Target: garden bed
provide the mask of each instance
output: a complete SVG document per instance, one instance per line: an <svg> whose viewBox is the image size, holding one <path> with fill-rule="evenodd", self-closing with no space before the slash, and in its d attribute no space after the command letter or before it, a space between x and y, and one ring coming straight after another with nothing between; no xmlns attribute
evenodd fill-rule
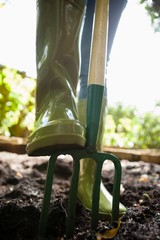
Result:
<svg viewBox="0 0 160 240"><path fill-rule="evenodd" d="M0 240L34 240L38 239L37 235L38 231L38 226L42 204L48 157L29 157L25 154L20 154L5 152L0 152ZM153 163L147 163L142 161L136 162L130 162L127 160L121 160L122 168L121 202L127 207L127 213L122 217L120 227L115 239L127 240L153 240L160 239L160 165ZM53 186L54 196L52 195L47 233L47 239L65 239L65 226L66 208L70 183L70 179L72 172L72 159L68 156L64 159L59 159L56 166L55 179ZM108 228L112 227L107 221L99 221L98 229L90 230L90 213L84 209L82 205L77 200L76 215L76 219L73 239L85 240L85 239L103 239L104 233ZM112 192L113 186L113 169L112 164L109 160L104 166L103 173L103 181L109 191ZM97 232L100 233L98 238L97 237Z"/></svg>

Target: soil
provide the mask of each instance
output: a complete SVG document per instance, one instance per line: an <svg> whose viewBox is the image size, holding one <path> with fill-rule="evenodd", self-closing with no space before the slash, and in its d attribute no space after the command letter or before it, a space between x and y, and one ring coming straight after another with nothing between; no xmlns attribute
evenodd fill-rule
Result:
<svg viewBox="0 0 160 240"><path fill-rule="evenodd" d="M38 227L43 197L48 157L29 157L25 154L18 154L6 152L0 152L0 240L38 240ZM120 227L117 234L113 239L122 240L156 240L160 239L160 165L154 163L138 162L130 162L127 160L121 160L122 167L121 202L126 206L127 210L126 214L122 217ZM72 158L69 156L61 156L57 161L55 173L55 178L53 186L53 192L51 200L49 218L47 228L47 235L46 239L50 240L55 239L65 239L65 224L66 210L71 177L72 173ZM90 230L90 220L91 222L90 212L85 210L77 199L76 216L73 239L82 240L105 239L103 233L106 229L114 228L109 222L101 220L99 222L98 229ZM112 193L113 185L113 178L114 172L112 164L109 160L103 167L103 181L108 190Z"/></svg>

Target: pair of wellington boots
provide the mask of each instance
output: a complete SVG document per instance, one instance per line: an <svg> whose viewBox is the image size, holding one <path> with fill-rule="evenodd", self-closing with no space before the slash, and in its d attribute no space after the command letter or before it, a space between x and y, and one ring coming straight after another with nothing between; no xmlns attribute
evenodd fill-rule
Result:
<svg viewBox="0 0 160 240"><path fill-rule="evenodd" d="M37 40L36 44L37 70L36 103L36 113L35 126L31 135L29 136L26 150L29 156L33 156L52 155L53 151L58 149L85 148L85 133L86 99L78 101L79 114L77 107L76 99L77 83L78 85L80 63L79 52L81 33L85 8L84 1L80 0L71 1L63 0L46 0L48 1L39 0L37 4ZM79 180L78 193L78 197L82 203L87 209L91 209L92 201L92 188L94 180L95 162L91 159L82 159ZM107 216L111 216L112 204L112 197L101 182L100 201L100 205L99 212ZM101 128L98 141L97 141L100 147L101 141L103 124L101 121ZM121 203L119 213L120 217L125 211L125 208Z"/></svg>

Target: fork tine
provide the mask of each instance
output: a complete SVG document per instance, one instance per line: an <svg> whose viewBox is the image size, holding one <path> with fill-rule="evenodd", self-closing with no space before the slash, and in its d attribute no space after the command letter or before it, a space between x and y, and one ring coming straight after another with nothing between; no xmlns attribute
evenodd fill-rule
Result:
<svg viewBox="0 0 160 240"><path fill-rule="evenodd" d="M122 169L121 168L121 164L119 160L116 156L112 154L107 154L111 157L109 159L113 162L115 170L114 180L113 189L113 194L112 211L112 222L117 221L118 221L119 217L119 209L120 193L121 176Z"/></svg>
<svg viewBox="0 0 160 240"><path fill-rule="evenodd" d="M94 229L98 226L99 214L99 207L100 191L101 175L103 164L105 160L110 160L113 162L115 170L114 178L113 191L112 210L112 222L117 221L118 221L119 217L119 205L120 193L121 173L121 165L119 160L115 155L111 154L104 153L100 152L96 152L98 153L93 154L93 157L97 160L95 160L97 165L96 168L95 177L95 181L93 186L92 205L92 214L91 225L92 229Z"/></svg>
<svg viewBox="0 0 160 240"><path fill-rule="evenodd" d="M53 154L50 158L49 160L47 172L47 176L45 184L45 189L43 202L41 215L40 217L39 232L39 236L40 238L44 238L46 235L47 224L49 211L49 207L51 195L53 179L55 165L57 158L57 154Z"/></svg>
<svg viewBox="0 0 160 240"><path fill-rule="evenodd" d="M72 236L73 232L73 228L75 216L75 210L77 197L78 185L79 177L80 163L80 159L77 158L76 160L74 157L73 162L73 172L71 180L70 191L69 195L68 210L68 214L66 222L66 235L67 239Z"/></svg>
<svg viewBox="0 0 160 240"><path fill-rule="evenodd" d="M102 166L102 162L98 161L95 162L97 163L96 166L95 179L93 187L92 200L92 207L91 224L91 228L94 229L97 227L99 218L99 207L100 191L101 176Z"/></svg>

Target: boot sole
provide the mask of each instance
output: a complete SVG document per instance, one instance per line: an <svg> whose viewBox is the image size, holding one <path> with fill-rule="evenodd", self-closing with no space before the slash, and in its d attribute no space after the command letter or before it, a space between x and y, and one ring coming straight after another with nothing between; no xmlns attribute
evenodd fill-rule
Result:
<svg viewBox="0 0 160 240"><path fill-rule="evenodd" d="M28 139L28 141L26 149L28 155L31 156L40 156L51 155L56 151L60 149L77 148L83 148L85 145L86 140L85 137L85 129L78 121L72 120L60 120L58 121L52 122L48 125L40 128L35 131L31 135Z"/></svg>

